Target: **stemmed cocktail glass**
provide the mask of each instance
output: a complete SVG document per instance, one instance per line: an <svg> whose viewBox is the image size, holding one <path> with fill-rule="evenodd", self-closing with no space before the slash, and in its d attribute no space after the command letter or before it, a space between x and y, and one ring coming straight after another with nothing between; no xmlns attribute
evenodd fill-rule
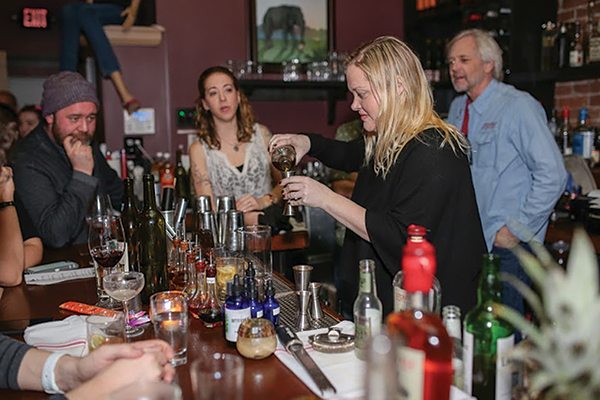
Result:
<svg viewBox="0 0 600 400"><path fill-rule="evenodd" d="M143 273L139 272L128 271L126 272L117 272L103 277L104 289L109 296L115 300L123 302L123 307L125 315L126 329L126 333L128 337L133 337L141 335L144 331L142 328L136 327L132 327L129 323L129 316L128 301L132 299L142 291L145 281Z"/></svg>
<svg viewBox="0 0 600 400"><path fill-rule="evenodd" d="M124 253L125 247L125 239L124 230L120 218L114 215L103 215L89 219L89 230L88 243L90 254L98 266L97 271L97 283L98 295L100 299L96 305L102 307L114 309L118 306L111 298L107 296L103 288L102 279L103 275L109 275L112 269L121 259Z"/></svg>

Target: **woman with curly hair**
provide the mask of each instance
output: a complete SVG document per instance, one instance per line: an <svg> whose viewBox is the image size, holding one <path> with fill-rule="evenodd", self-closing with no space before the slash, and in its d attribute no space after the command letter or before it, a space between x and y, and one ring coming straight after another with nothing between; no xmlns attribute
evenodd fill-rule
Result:
<svg viewBox="0 0 600 400"><path fill-rule="evenodd" d="M281 186L277 184L281 179L280 173L272 166L267 149L271 134L265 126L255 123L253 113L246 97L240 90L239 81L227 68L216 66L207 69L201 74L198 83L199 97L196 105L198 113L197 122L199 140L190 147L190 157L193 183L196 195L225 196L234 196L236 200L236 208L244 213L246 225L258 223L258 217L263 211L281 200Z"/></svg>

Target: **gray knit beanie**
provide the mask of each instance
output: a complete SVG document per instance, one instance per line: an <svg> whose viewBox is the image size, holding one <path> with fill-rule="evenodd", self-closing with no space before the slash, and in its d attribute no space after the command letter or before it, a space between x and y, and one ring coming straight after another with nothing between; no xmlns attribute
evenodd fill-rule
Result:
<svg viewBox="0 0 600 400"><path fill-rule="evenodd" d="M78 73L70 71L62 71L49 77L43 84L43 91L41 103L42 113L44 117L71 105L76 103L85 102L93 102L99 109L100 105L94 86Z"/></svg>

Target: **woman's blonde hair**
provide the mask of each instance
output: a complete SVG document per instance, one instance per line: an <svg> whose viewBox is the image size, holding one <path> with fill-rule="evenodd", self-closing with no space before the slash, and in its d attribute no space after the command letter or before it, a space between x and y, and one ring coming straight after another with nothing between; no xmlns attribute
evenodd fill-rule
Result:
<svg viewBox="0 0 600 400"><path fill-rule="evenodd" d="M385 178L406 144L426 129L435 128L444 138L440 147L449 144L454 152L462 151L466 152L468 144L465 138L451 125L444 122L433 109L433 95L418 57L403 41L391 36L382 36L362 45L346 59L346 66L354 65L364 72L374 94L380 105L379 112L376 118L376 134L366 135L365 163L373 160L375 172Z"/></svg>
<svg viewBox="0 0 600 400"><path fill-rule="evenodd" d="M221 144L217 136L213 119L211 113L202 106L202 100L205 99L206 92L205 85L207 79L212 75L216 73L221 73L226 75L231 78L234 88L239 94L240 100L236 114L238 128L237 137L238 142L249 142L254 132L254 115L251 107L245 95L241 90L239 80L226 68L219 66L214 66L203 71L199 78L198 83L199 98L196 101L196 112L197 110L196 125L199 138L205 142L210 148L217 149L221 149Z"/></svg>

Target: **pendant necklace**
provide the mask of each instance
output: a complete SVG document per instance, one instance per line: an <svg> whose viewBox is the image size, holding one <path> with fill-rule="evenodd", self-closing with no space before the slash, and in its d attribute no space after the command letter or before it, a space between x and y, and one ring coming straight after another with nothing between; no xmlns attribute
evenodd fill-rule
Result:
<svg viewBox="0 0 600 400"><path fill-rule="evenodd" d="M239 147L240 143L238 142L234 144L228 142L223 139L220 139L224 142L231 146L232 146L233 150L236 152L238 152L240 148Z"/></svg>

